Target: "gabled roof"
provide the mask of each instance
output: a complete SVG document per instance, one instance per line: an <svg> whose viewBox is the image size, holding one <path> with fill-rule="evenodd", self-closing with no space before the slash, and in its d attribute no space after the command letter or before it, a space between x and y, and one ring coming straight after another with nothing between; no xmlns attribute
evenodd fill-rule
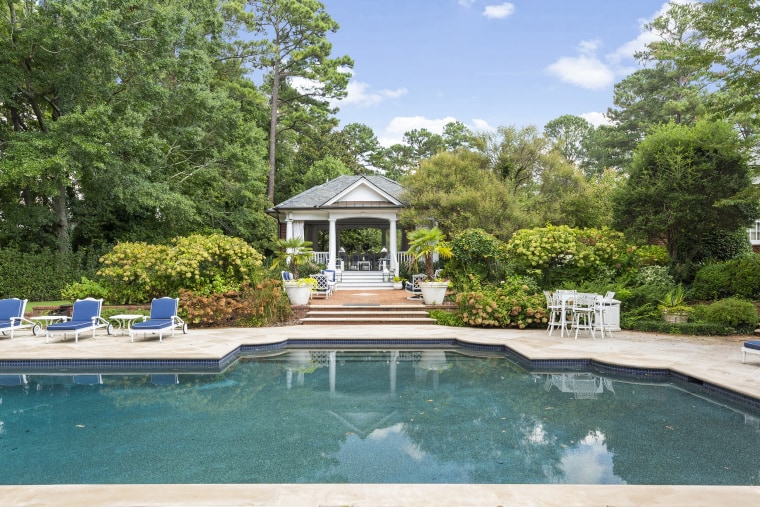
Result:
<svg viewBox="0 0 760 507"><path fill-rule="evenodd" d="M312 188L292 197L273 207L274 210L297 209L363 207L376 207L380 206L399 207L405 205L401 200L401 195L404 189L399 183L383 176L354 176L344 175Z"/></svg>

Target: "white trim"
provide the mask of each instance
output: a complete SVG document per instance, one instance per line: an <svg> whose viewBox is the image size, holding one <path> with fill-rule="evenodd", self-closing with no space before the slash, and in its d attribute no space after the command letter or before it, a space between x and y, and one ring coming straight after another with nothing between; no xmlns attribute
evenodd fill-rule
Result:
<svg viewBox="0 0 760 507"><path fill-rule="evenodd" d="M321 205L324 206L329 206L334 204L343 200L343 198L357 189L358 187L363 186L367 187L374 192L378 194L386 200L389 204L401 207L402 203L370 182L370 181L363 178L358 180L338 194Z"/></svg>

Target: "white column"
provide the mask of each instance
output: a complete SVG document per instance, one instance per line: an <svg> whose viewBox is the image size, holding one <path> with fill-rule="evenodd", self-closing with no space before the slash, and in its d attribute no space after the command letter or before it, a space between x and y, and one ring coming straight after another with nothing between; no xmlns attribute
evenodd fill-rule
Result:
<svg viewBox="0 0 760 507"><path fill-rule="evenodd" d="M293 221L292 219L289 215L286 221L286 238L284 239L291 239L293 236Z"/></svg>
<svg viewBox="0 0 760 507"><path fill-rule="evenodd" d="M329 351L329 377L330 393L333 394L335 393L336 381L336 351Z"/></svg>
<svg viewBox="0 0 760 507"><path fill-rule="evenodd" d="M398 258L397 254L396 225L396 218L390 220L389 242L390 258L390 270L394 276L399 276L399 268L397 260Z"/></svg>
<svg viewBox="0 0 760 507"><path fill-rule="evenodd" d="M336 268L337 249L337 245L336 218L328 218L329 224L329 256L328 269L335 270Z"/></svg>
<svg viewBox="0 0 760 507"><path fill-rule="evenodd" d="M390 365L390 392L392 395L396 395L397 377L397 367L399 355L399 350L395 350L390 352Z"/></svg>

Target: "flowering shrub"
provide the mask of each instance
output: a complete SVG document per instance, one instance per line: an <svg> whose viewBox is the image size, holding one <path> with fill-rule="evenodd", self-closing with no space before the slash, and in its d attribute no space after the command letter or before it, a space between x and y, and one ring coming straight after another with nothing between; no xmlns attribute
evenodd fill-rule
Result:
<svg viewBox="0 0 760 507"><path fill-rule="evenodd" d="M506 282L500 286L479 286L477 280L473 280L472 290L458 293L456 299L458 306L458 315L464 324L475 327L488 327L509 328L544 327L548 321L544 295L531 290L531 285Z"/></svg>
<svg viewBox="0 0 760 507"><path fill-rule="evenodd" d="M256 281L260 276L263 257L242 239L216 234L206 236L197 234L187 237L175 238L172 245L151 245L140 242L130 242L120 243L100 259L102 267L96 272L102 279L97 281L108 290L107 301L114 303L144 303L154 297L167 296L177 296L182 289L205 295L236 290L246 281Z"/></svg>
<svg viewBox="0 0 760 507"><path fill-rule="evenodd" d="M207 295L194 293L184 289L180 289L180 307L185 314L188 322L198 326L207 327L232 326L259 327L268 326L285 321L290 315L291 310L289 302L282 289L282 284L278 280L266 279L254 285L246 283L242 284L238 290L231 290L226 292Z"/></svg>
<svg viewBox="0 0 760 507"><path fill-rule="evenodd" d="M576 229L565 226L548 226L543 228L525 229L517 231L507 244L506 250L519 272L543 276L543 286L558 285L567 281L579 283L585 280L594 278L599 270L610 268L620 273L630 268L637 247L626 245L624 235L608 228L596 229Z"/></svg>

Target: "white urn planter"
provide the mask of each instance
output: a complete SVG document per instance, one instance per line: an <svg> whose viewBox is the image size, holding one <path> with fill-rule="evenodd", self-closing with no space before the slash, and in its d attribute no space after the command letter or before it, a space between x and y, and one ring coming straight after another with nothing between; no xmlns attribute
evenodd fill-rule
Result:
<svg viewBox="0 0 760 507"><path fill-rule="evenodd" d="M442 304L445 298L448 287L448 282L420 282L419 285L423 298L423 302L427 305Z"/></svg>
<svg viewBox="0 0 760 507"><path fill-rule="evenodd" d="M393 289L398 290L403 289L403 282L401 281L396 281L398 282L393 282Z"/></svg>
<svg viewBox="0 0 760 507"><path fill-rule="evenodd" d="M307 305L309 301L311 292L311 286L309 285L285 284L284 288L290 301L291 305Z"/></svg>

